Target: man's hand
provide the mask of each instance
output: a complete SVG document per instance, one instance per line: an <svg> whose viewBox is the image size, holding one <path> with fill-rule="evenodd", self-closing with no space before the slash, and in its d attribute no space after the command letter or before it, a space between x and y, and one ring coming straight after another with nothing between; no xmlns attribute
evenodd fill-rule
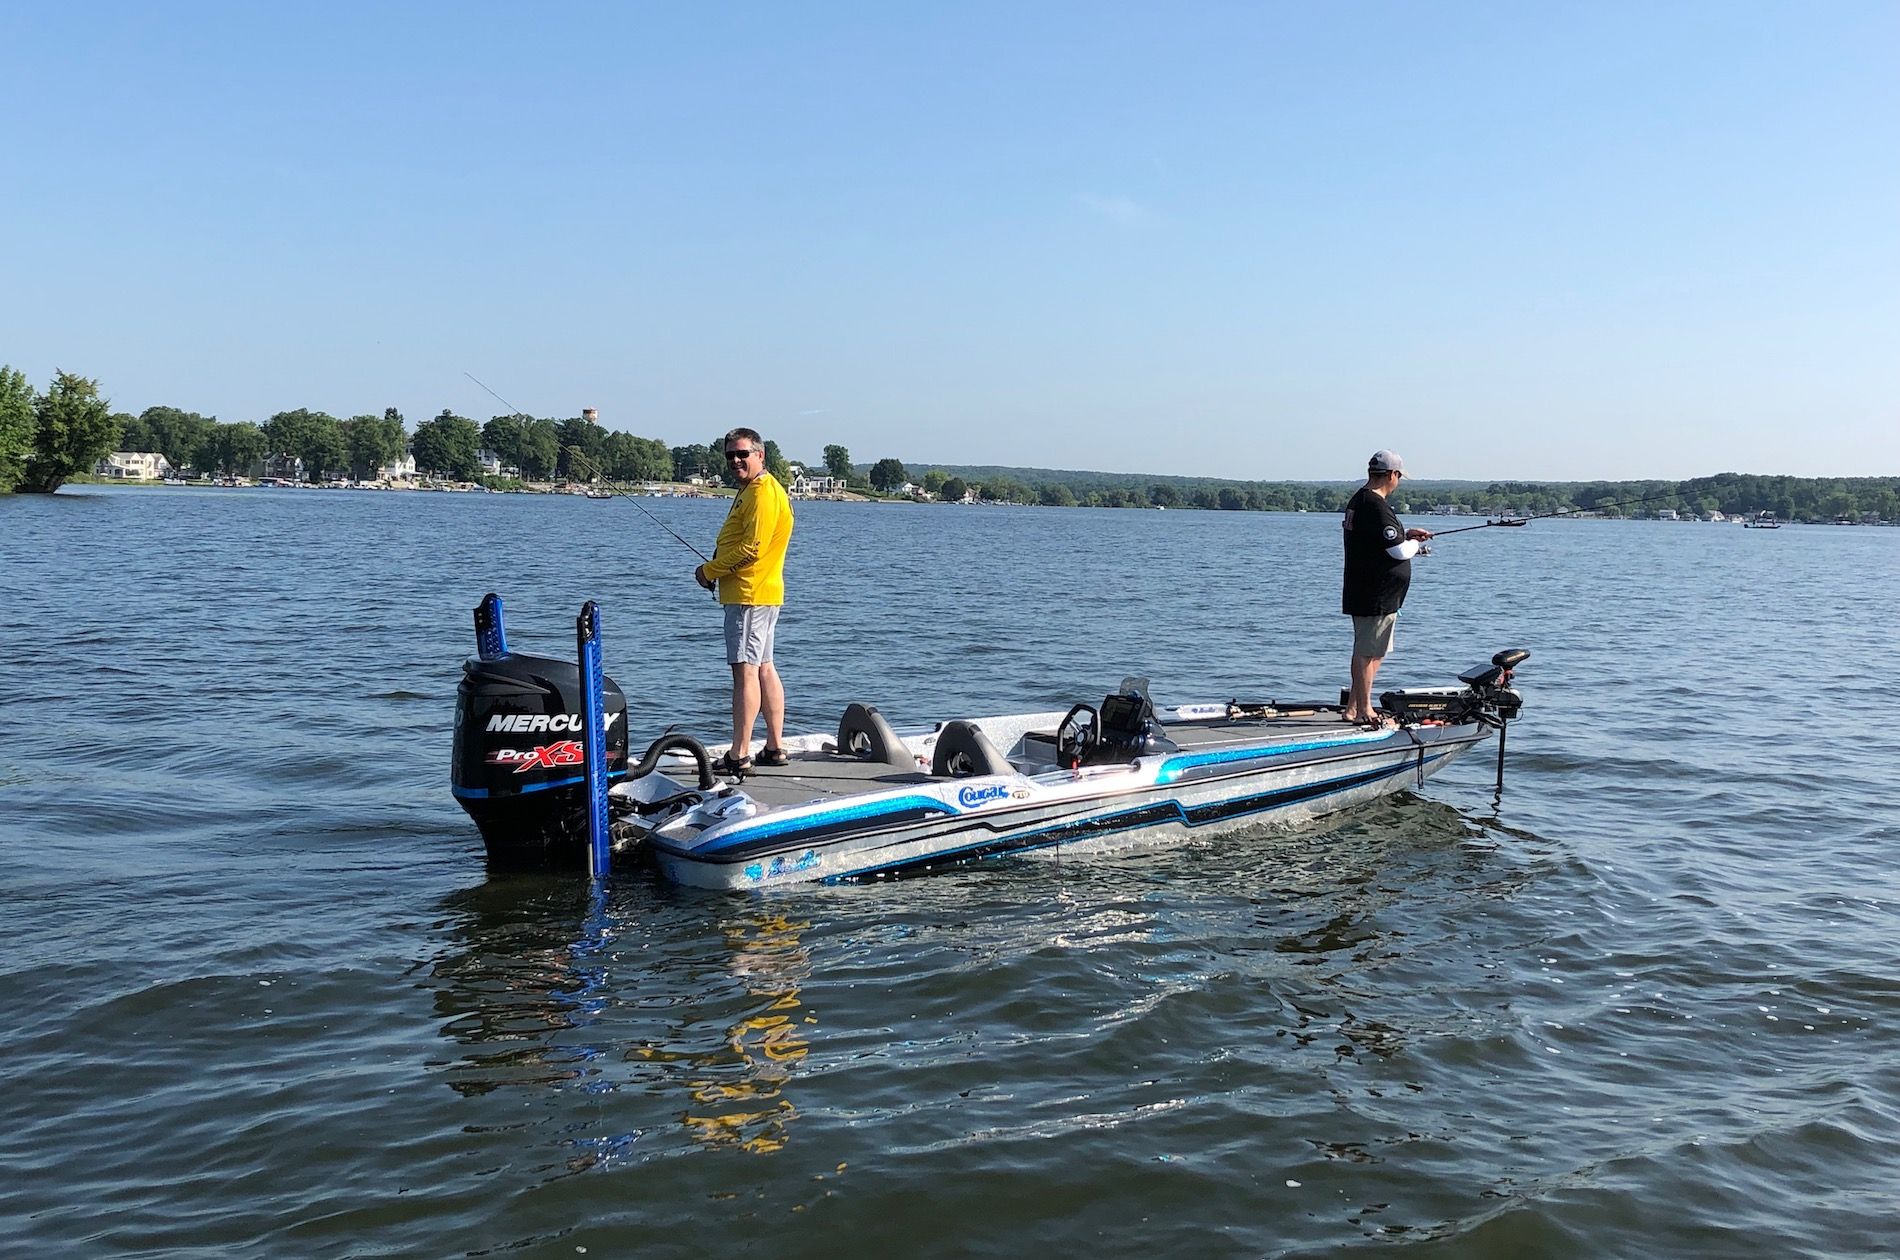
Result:
<svg viewBox="0 0 1900 1260"><path fill-rule="evenodd" d="M1408 528L1405 537L1409 540L1424 542L1429 540L1434 536L1431 531L1420 528Z"/></svg>
<svg viewBox="0 0 1900 1260"><path fill-rule="evenodd" d="M704 574L704 564L695 568L694 575L695 582L704 589L711 591L715 589L715 582Z"/></svg>

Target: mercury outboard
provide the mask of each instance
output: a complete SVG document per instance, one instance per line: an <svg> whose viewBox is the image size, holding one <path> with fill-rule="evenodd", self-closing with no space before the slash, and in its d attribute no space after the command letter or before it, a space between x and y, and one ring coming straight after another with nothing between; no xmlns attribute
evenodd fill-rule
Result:
<svg viewBox="0 0 1900 1260"><path fill-rule="evenodd" d="M466 661L458 689L451 791L480 830L491 862L511 866L579 865L587 861L591 801L586 769L587 688L580 663L507 651L500 600L491 592L474 612L479 655ZM628 738L626 700L619 686L602 676L600 713L605 778L618 781L627 774Z"/></svg>

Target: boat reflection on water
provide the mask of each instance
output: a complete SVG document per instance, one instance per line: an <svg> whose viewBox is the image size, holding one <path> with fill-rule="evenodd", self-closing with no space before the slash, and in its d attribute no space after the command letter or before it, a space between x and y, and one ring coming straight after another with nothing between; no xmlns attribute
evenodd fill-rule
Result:
<svg viewBox="0 0 1900 1260"><path fill-rule="evenodd" d="M445 908L461 917L459 949L434 964L436 1012L445 1019L440 1035L462 1047L460 1057L430 1064L443 1071L449 1088L470 1097L518 1085L561 1086L584 1082L602 1052L585 1033L602 1008L605 976L601 954L609 939L607 906L588 886L557 877L524 877L485 883L451 895Z"/></svg>
<svg viewBox="0 0 1900 1260"><path fill-rule="evenodd" d="M600 1094L602 1135L565 1133L556 1141L578 1149L563 1162L570 1172L600 1165L673 1129L692 1146L711 1145L764 1154L783 1148L798 1110L786 1093L816 1021L800 996L812 964L800 937L810 924L756 909L735 917L717 916L705 903L672 905L639 883L608 893L564 877L512 876L460 891L448 899L458 946L431 967L440 1032L457 1053L429 1064L456 1093L475 1099L517 1086Z"/></svg>
<svg viewBox="0 0 1900 1260"><path fill-rule="evenodd" d="M1535 883L1541 866L1501 855L1498 839L1503 832L1535 849L1544 847L1538 837L1439 802L1418 799L1370 808L1325 836L1325 843L1281 855L1266 896L1256 902L1254 926L1275 956L1295 969L1277 977L1276 992L1292 1016L1284 1032L1298 1046L1329 1047L1340 1059L1394 1057L1415 1040L1467 1034L1511 1021L1504 1011L1459 1009L1431 999L1418 989L1419 968L1441 973L1488 970L1499 965L1467 941L1468 923L1495 917L1494 901L1509 902ZM1450 956L1438 957L1448 942L1459 942ZM1446 935L1436 938L1427 926L1440 925Z"/></svg>
<svg viewBox="0 0 1900 1260"><path fill-rule="evenodd" d="M732 1146L757 1154L781 1150L798 1109L784 1094L796 1064L808 1055L807 1027L817 1022L801 1001L800 987L811 972L809 955L800 943L800 934L811 925L778 915L757 914L723 925L732 975L740 980L751 1003L725 1030L721 1044L692 1046L696 1034L688 1027L680 1029L680 1045L652 1044L635 1047L630 1056L681 1078L693 1106L680 1119L697 1139L708 1144Z"/></svg>

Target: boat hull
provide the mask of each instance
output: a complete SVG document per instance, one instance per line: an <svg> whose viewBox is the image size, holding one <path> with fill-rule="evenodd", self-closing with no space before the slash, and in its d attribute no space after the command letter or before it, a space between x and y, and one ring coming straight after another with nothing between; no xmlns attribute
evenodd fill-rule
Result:
<svg viewBox="0 0 1900 1260"><path fill-rule="evenodd" d="M1147 757L1123 765L1029 775L989 776L895 790L884 800L862 799L764 815L686 837L651 836L646 845L663 875L679 884L704 888L748 890L793 883L854 881L907 875L1011 855L1096 851L1175 840L1265 823L1294 824L1366 803L1419 784L1490 735L1488 728L1476 724L1368 733Z"/></svg>

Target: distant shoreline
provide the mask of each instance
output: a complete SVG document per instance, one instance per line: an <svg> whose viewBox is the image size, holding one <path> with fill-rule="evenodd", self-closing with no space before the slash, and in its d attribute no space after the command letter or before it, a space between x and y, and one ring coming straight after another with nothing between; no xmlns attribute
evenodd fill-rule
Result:
<svg viewBox="0 0 1900 1260"><path fill-rule="evenodd" d="M730 500L737 492L731 487L669 482L587 486L581 483L535 482L513 487L495 488L469 482L440 482L432 484L370 483L296 483L269 479L229 478L188 480L113 478L92 475L68 480L69 486L157 489L237 489L297 492L348 490L414 495L444 493L527 495L605 499L619 497ZM1666 523L1747 525L1751 518L1743 514L1717 514L1713 517L1662 509L1637 513L1578 511L1531 515L1528 519L1560 518L1583 521L1661 520ZM1422 522L1489 522L1512 514L1458 507L1436 510L1399 507L1400 514ZM945 506L941 501L848 492L815 496L792 496L796 502L840 502ZM1183 511L1249 511L1293 515L1334 515L1331 510L1298 508L1223 508L1184 503L1174 506L1119 507L1114 510ZM1776 525L1856 526L1900 527L1900 519L1825 519L1783 518ZM1083 506L979 499L952 503L947 506L998 507L1038 507Z"/></svg>

